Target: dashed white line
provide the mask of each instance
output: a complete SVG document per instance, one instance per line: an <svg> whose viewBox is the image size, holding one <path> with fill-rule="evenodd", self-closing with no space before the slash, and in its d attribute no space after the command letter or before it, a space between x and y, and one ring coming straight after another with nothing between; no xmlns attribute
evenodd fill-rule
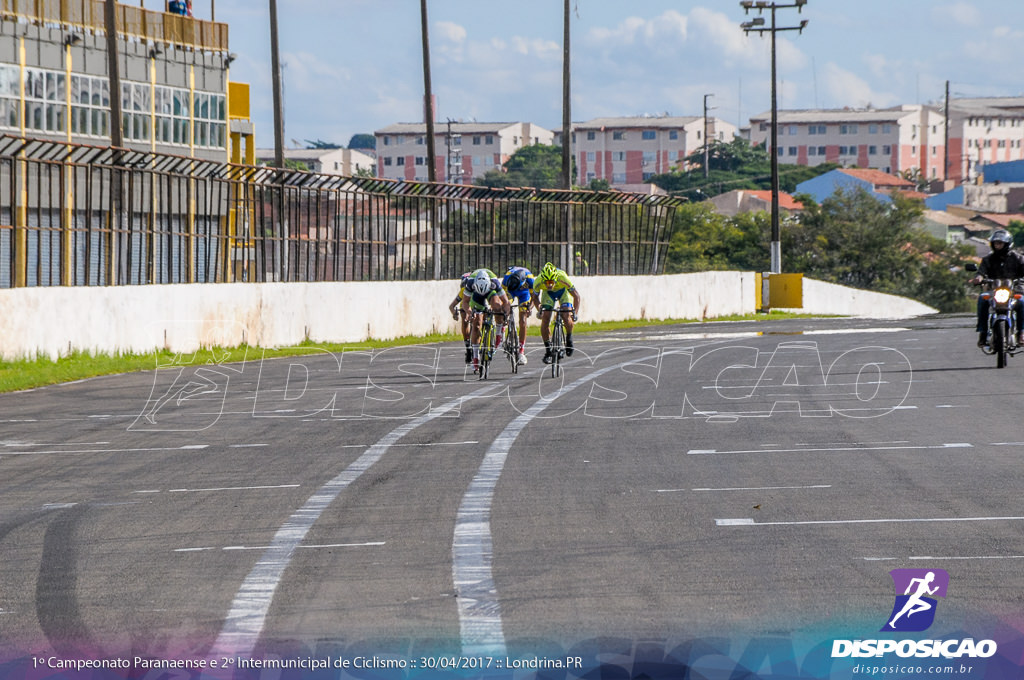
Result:
<svg viewBox="0 0 1024 680"><path fill-rule="evenodd" d="M225 551L238 551L267 550L271 546L226 546L218 548L212 547L179 548L174 550L174 552L188 553L188 552ZM324 549L348 547L370 547L387 545L385 541L373 541L369 542L306 545L299 545L296 549Z"/></svg>
<svg viewBox="0 0 1024 680"><path fill-rule="evenodd" d="M195 489L183 488L168 489L165 493L186 493L209 492L235 491L258 490L286 489L287 488L298 488L300 484L281 484L279 485L265 485L249 486L227 487L193 488ZM136 494L151 494L164 493L164 490L138 490L133 492Z"/></svg>
<svg viewBox="0 0 1024 680"><path fill-rule="evenodd" d="M774 521L764 522L755 522L752 518L730 519L715 519L716 526L784 526L817 525L875 524L884 523L942 523L965 522L1014 521L1024 520L1024 516L1004 516L1000 517L937 518L895 518L873 519L839 520Z"/></svg>
<svg viewBox="0 0 1024 680"><path fill-rule="evenodd" d="M692 491L706 492L717 491L752 491L775 490L790 490L813 489L821 489L832 488L832 485L807 485L803 486L777 486L755 487L737 487L715 488L693 488ZM658 490L658 492L682 491L683 489L676 490L673 489L669 490Z"/></svg>
<svg viewBox="0 0 1024 680"><path fill-rule="evenodd" d="M689 455L738 454L749 454L827 452L875 451L882 450L935 450L965 448L974 448L971 443L945 443L936 445L902 446L856 446L811 448L738 450L721 451L714 449L692 449L686 452Z"/></svg>

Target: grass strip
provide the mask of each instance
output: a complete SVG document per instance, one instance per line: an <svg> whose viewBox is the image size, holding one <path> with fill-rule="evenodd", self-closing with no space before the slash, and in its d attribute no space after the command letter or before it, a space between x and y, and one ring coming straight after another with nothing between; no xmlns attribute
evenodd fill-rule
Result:
<svg viewBox="0 0 1024 680"><path fill-rule="evenodd" d="M405 337L391 340L372 340L350 343L321 343L306 341L298 345L284 348L262 348L245 345L229 348L210 348L183 355L164 350L141 354L95 354L77 351L55 360L45 357L0 362L0 393L17 391L80 380L100 376L156 369L162 367L227 363L243 361L258 356L266 358L306 355L323 351L334 353L411 345L461 341L461 336L457 333ZM684 319L634 320L610 322L582 322L576 324L574 333L602 332L643 327L698 323L702 320ZM766 314L739 315L715 318L706 321L758 321L800 318L822 318L822 316L773 311Z"/></svg>

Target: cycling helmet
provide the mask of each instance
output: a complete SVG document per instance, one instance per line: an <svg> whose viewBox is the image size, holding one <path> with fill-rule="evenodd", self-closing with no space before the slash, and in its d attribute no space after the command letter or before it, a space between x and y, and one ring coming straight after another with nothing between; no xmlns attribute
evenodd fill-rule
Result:
<svg viewBox="0 0 1024 680"><path fill-rule="evenodd" d="M550 262L547 262L543 267L540 274L541 278L550 280L554 278L557 272L557 268Z"/></svg>
<svg viewBox="0 0 1024 680"><path fill-rule="evenodd" d="M1002 242L1005 246L1004 251L1009 249L1013 241L1012 235L1007 231L1003 229L998 229L992 233L989 240L990 245L995 251L995 242Z"/></svg>
<svg viewBox="0 0 1024 680"><path fill-rule="evenodd" d="M509 276L507 282L506 288L510 291L515 291L519 289L523 284L523 280L522 276L520 272L512 272Z"/></svg>
<svg viewBox="0 0 1024 680"><path fill-rule="evenodd" d="M478 272L473 280L472 285L474 292L481 296L487 294L491 289L491 280L485 272Z"/></svg>

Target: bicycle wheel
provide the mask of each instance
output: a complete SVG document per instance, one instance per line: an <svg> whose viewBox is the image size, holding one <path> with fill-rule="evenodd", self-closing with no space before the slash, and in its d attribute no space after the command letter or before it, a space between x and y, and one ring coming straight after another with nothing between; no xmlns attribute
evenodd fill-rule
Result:
<svg viewBox="0 0 1024 680"><path fill-rule="evenodd" d="M493 324L489 316L483 324L480 341L480 357L479 380L487 379L488 370L491 356L491 350L493 343Z"/></svg>
<svg viewBox="0 0 1024 680"><path fill-rule="evenodd" d="M510 315L507 331L504 343L504 349L509 359L513 375L517 373L519 365L519 345L518 332L514 318L514 316Z"/></svg>
<svg viewBox="0 0 1024 680"><path fill-rule="evenodd" d="M564 350L564 337L563 324L560 315L556 317L552 334L551 347L552 353L551 374L552 378L560 376L560 363Z"/></svg>

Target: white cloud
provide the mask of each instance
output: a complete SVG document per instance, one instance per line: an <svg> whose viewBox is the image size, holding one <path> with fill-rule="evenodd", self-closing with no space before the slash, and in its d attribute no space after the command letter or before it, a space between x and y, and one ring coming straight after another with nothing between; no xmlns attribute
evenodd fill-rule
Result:
<svg viewBox="0 0 1024 680"><path fill-rule="evenodd" d="M467 35L466 29L462 26L453 22L440 21L435 24L435 35L440 39L459 44L463 43L466 39Z"/></svg>
<svg viewBox="0 0 1024 680"><path fill-rule="evenodd" d="M891 93L874 90L870 84L859 76L845 69L833 62L829 62L823 69L821 81L824 85L825 92L828 96L832 106L864 107L870 104L877 108L889 106L899 103L897 97Z"/></svg>
<svg viewBox="0 0 1024 680"><path fill-rule="evenodd" d="M957 3L942 5L933 9L933 17L939 24L953 24L963 26L979 26L982 24L983 16L980 10L973 4L962 2Z"/></svg>

